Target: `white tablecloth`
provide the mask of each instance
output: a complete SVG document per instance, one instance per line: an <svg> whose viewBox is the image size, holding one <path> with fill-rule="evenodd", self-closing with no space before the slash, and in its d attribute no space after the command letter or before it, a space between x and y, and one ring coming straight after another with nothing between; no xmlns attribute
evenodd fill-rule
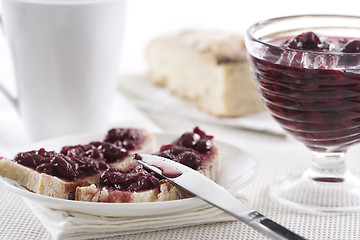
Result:
<svg viewBox="0 0 360 240"><path fill-rule="evenodd" d="M268 134L193 120L176 116L166 115L166 109L163 114L143 111L143 114L154 123L163 131L182 132L190 130L197 125L204 129L218 139L240 147L257 158L260 163L260 170L255 180L241 191L248 197L251 206L269 217L309 239L360 239L360 212L338 215L315 215L293 211L277 204L270 199L268 193L268 186L285 173L297 172L306 168L310 161L311 155L309 151L299 143L287 137ZM51 239L50 235L25 204L23 200L0 185L0 239L8 240L13 239ZM267 239L241 222L233 221L233 222L209 224L183 228L115 237L110 239L177 239L181 240L186 239ZM0 151L4 151L24 142L21 138L24 134L20 121L0 94ZM348 163L354 173L360 174L360 166L357 161L360 154L360 146L355 146L348 151Z"/></svg>

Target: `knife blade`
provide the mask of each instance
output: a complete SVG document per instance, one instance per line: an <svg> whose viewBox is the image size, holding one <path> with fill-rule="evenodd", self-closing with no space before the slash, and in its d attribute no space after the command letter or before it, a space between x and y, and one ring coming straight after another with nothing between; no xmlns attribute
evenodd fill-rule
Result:
<svg viewBox="0 0 360 240"><path fill-rule="evenodd" d="M187 190L206 202L216 207L229 214L270 238L276 240L306 240L304 238L266 217L257 211L250 208L245 204L238 200L223 187L217 184L213 181L199 172L172 160L154 155L144 154L134 154L133 159L146 168L154 172L181 187Z"/></svg>

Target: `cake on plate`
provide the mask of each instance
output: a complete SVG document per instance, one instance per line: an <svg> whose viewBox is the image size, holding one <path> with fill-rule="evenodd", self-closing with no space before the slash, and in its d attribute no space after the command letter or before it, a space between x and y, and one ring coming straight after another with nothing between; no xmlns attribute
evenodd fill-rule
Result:
<svg viewBox="0 0 360 240"><path fill-rule="evenodd" d="M178 34L160 37L149 43L146 53L148 65L148 77L153 83L165 87L178 96L188 99L201 109L215 116L222 117L237 117L265 110L250 73L249 64L246 58L246 51L242 35L223 32L209 31L185 31Z"/></svg>

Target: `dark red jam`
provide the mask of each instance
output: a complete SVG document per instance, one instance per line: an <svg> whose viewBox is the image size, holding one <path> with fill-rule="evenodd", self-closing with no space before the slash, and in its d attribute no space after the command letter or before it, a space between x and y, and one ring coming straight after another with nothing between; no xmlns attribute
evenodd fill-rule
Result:
<svg viewBox="0 0 360 240"><path fill-rule="evenodd" d="M160 182L158 178L152 172L150 173L143 168L142 165L137 165L123 170L115 168L110 168L105 171L101 174L99 187L104 187L111 188L124 191L136 192L143 191L160 188Z"/></svg>
<svg viewBox="0 0 360 240"><path fill-rule="evenodd" d="M198 128L200 127L195 127L193 131L194 132L187 132L181 135L181 137L173 142L173 145L181 146L193 149L194 150L201 154L206 154L210 153L213 148L213 141L212 143L213 136L205 135L207 134L203 131Z"/></svg>
<svg viewBox="0 0 360 240"><path fill-rule="evenodd" d="M114 144L106 142L92 142L92 143L85 145L66 146L62 148L60 152L65 155L74 158L84 158L82 157L98 158L103 160L109 163L122 160L124 158L130 153L124 147L120 147Z"/></svg>
<svg viewBox="0 0 360 240"><path fill-rule="evenodd" d="M100 171L107 169L108 165L102 159L85 157L83 158L72 158L56 152L52 151L45 151L43 148L37 151L32 151L19 153L15 156L14 161L20 164L33 169L41 173L45 173L69 181L92 175Z"/></svg>
<svg viewBox="0 0 360 240"><path fill-rule="evenodd" d="M108 163L121 160L128 155L128 150L137 150L145 140L145 137L140 130L132 129L113 129L108 132L103 142L95 141L84 145L66 146L61 149L60 154L53 151L46 151L42 148L37 151L33 151L18 153L13 160L18 163L36 170L36 171L58 177L67 181L72 181L93 175L97 173L101 173L100 178L99 188L104 187L117 190L132 192L136 192L160 188L160 180L154 174L147 171L140 165L133 166L122 170L113 167ZM162 146L160 151L156 154L172 159L188 166L196 170L200 169L202 163L208 159L213 152L212 136L207 135L197 127L192 132L183 134L180 138L174 141L173 144Z"/></svg>
<svg viewBox="0 0 360 240"><path fill-rule="evenodd" d="M115 128L108 131L104 141L105 142L111 143L119 147L125 148L127 150L133 150L138 148L145 140L145 137L144 132L138 129L128 128Z"/></svg>
<svg viewBox="0 0 360 240"><path fill-rule="evenodd" d="M312 32L307 32L297 36L272 40L268 46L263 49L262 58L250 56L250 61L254 76L259 84L258 88L264 99L267 107L284 129L292 134L310 148L317 151L340 150L345 149L350 145L360 141L360 60L359 56L360 50L360 40L346 38L319 36Z"/></svg>
<svg viewBox="0 0 360 240"><path fill-rule="evenodd" d="M171 144L162 146L159 152L155 153L155 155L167 158L176 161L198 171L204 163L211 158L214 151L213 144L213 136L206 135L203 131L197 127L191 132L187 132L183 134Z"/></svg>
<svg viewBox="0 0 360 240"><path fill-rule="evenodd" d="M135 150L140 148L146 138L142 130L136 129L115 128L110 130L109 130L103 142L92 142L88 144L84 145L66 146L62 148L61 153L67 156L74 157L87 157L102 158L108 163L120 161L129 155L129 151Z"/></svg>
<svg viewBox="0 0 360 240"><path fill-rule="evenodd" d="M99 141L92 142L84 145L66 146L61 149L60 154L52 151L46 151L43 149L20 153L15 156L14 160L18 163L31 168L39 172L58 177L67 181L71 181L92 175L104 171L110 167L109 163L122 160L129 155L129 151L139 149L145 140L145 136L141 130L135 129L130 129L117 128L109 130L103 142Z"/></svg>

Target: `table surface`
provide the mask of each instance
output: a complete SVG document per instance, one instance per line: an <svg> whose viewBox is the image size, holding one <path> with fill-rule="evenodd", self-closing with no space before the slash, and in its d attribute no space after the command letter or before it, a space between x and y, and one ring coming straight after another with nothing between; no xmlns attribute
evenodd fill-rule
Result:
<svg viewBox="0 0 360 240"><path fill-rule="evenodd" d="M302 171L309 165L311 158L311 153L301 144L288 137L269 134L196 121L181 117L149 112L143 112L148 118L159 126L162 131L181 132L190 130L195 126L199 126L220 140L240 147L258 159L260 168L256 179L241 191L248 197L251 206L270 218L309 239L360 239L360 213L356 212L344 214L336 214L318 215L294 211L278 204L270 199L268 192L269 187L273 182L284 174ZM24 203L22 199L0 185L0 239L51 239L50 235ZM115 237L110 239L225 239L267 239L242 223L237 221L223 223L209 224L169 230ZM13 117L14 121L10 119L0 121L0 151L10 148L22 141L16 138L16 134L21 135L22 128L14 129L14 125L18 120L16 115L8 114L9 107L4 98L0 96L0 116ZM360 153L360 148L355 146L348 151L348 165L355 174L360 174L360 166L355 162ZM14 132L14 137L10 132Z"/></svg>

